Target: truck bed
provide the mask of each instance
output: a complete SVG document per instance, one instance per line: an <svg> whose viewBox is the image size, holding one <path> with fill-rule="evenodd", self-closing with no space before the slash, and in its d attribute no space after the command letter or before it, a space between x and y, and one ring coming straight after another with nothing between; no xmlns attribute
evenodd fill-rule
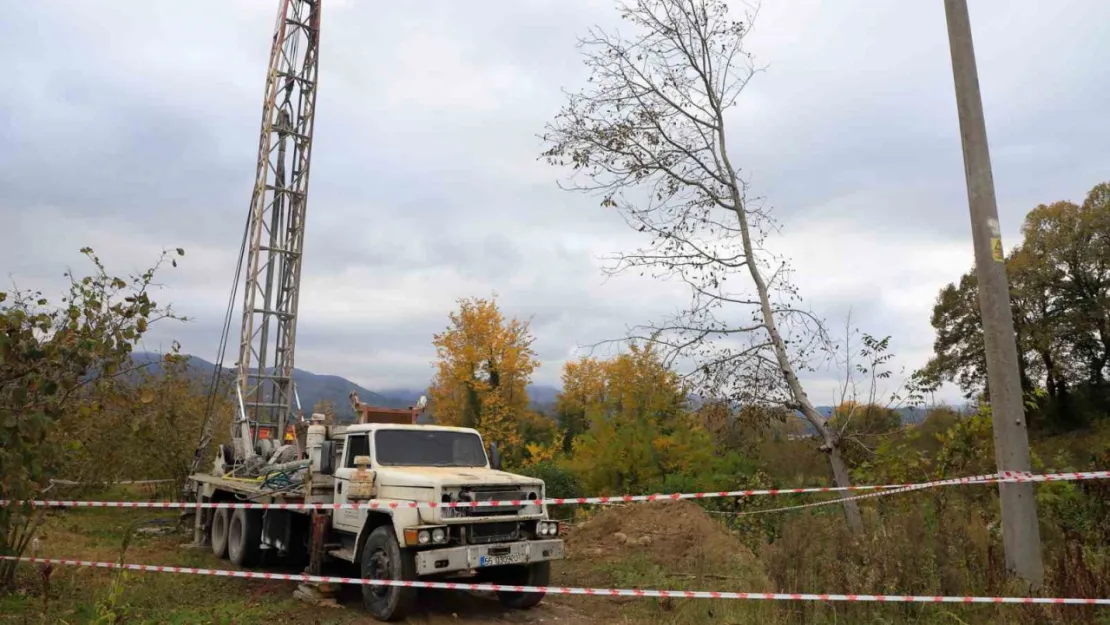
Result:
<svg viewBox="0 0 1110 625"><path fill-rule="evenodd" d="M329 476L313 475L312 485L312 495L307 498L305 490L308 485L303 484L291 490L276 491L269 488L263 490L261 482L238 480L207 474L193 474L189 478L197 483L204 497L211 499L217 490L241 496L246 501L260 503L330 503L333 499L334 480ZM311 513L310 509L297 510L306 514Z"/></svg>

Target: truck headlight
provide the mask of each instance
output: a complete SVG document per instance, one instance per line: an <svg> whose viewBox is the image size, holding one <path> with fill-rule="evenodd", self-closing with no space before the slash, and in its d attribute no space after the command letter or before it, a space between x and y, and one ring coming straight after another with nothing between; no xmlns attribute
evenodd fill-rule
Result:
<svg viewBox="0 0 1110 625"><path fill-rule="evenodd" d="M539 521L537 524L537 534L544 537L553 537L557 536L559 531L558 526L558 522L546 521Z"/></svg>
<svg viewBox="0 0 1110 625"><path fill-rule="evenodd" d="M425 526L421 527L407 528L403 531L406 545L425 546L435 544L446 544L449 539L449 531L447 527L441 526Z"/></svg>

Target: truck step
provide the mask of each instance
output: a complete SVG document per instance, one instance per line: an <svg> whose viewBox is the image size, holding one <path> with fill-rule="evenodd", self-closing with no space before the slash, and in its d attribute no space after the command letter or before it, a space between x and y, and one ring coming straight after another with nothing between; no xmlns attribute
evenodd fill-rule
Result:
<svg viewBox="0 0 1110 625"><path fill-rule="evenodd" d="M330 556L350 562L355 563L355 551L353 547L342 548L329 550L327 552Z"/></svg>

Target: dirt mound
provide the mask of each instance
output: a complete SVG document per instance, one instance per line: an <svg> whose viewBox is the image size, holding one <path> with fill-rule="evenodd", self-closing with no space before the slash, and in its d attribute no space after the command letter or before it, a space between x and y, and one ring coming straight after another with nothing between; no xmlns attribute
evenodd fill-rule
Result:
<svg viewBox="0 0 1110 625"><path fill-rule="evenodd" d="M570 558L595 564L610 564L631 559L645 559L669 573L699 576L708 574L725 575L743 570L745 577L750 577L759 567L752 552L722 525L713 519L700 506L688 501L634 504L608 508L567 533L566 542Z"/></svg>

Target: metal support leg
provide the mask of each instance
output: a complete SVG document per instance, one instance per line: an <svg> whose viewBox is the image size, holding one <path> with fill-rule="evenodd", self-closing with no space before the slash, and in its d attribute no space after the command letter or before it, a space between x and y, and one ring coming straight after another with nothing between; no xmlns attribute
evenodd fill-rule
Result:
<svg viewBox="0 0 1110 625"><path fill-rule="evenodd" d="M312 575L322 575L325 554L325 543L327 536L327 524L330 517L315 510L312 515L312 537L309 549L309 563L305 573ZM334 584L301 583L294 593L294 597L316 605L333 607L337 605L334 598L337 589Z"/></svg>
<svg viewBox="0 0 1110 625"><path fill-rule="evenodd" d="M193 547L200 548L210 546L210 535L208 531L208 522L213 512L211 509L196 508L194 512L194 536ZM198 501L204 501L204 498L198 495Z"/></svg>

